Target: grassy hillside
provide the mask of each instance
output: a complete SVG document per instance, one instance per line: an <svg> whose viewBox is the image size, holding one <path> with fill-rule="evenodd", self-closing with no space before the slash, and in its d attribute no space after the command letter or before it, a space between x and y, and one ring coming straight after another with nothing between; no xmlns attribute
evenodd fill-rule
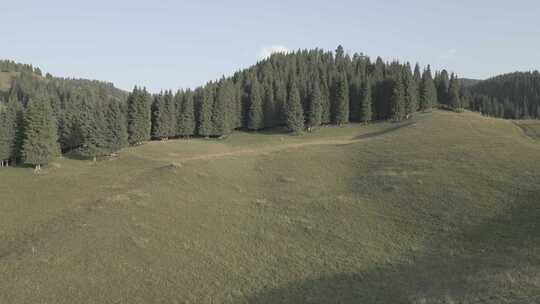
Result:
<svg viewBox="0 0 540 304"><path fill-rule="evenodd" d="M29 168L0 169L0 303L462 303L530 303L540 301L540 141L533 140L512 122L466 113L436 112L422 115L401 125L389 123L328 128L299 137L276 134L235 133L226 139L155 142L122 151L118 158L101 160L97 164L68 158L60 159L35 176Z"/></svg>

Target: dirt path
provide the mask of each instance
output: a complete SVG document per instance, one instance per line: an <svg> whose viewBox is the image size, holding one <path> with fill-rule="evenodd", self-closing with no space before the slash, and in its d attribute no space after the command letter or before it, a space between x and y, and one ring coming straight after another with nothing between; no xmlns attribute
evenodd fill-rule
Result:
<svg viewBox="0 0 540 304"><path fill-rule="evenodd" d="M248 149L243 149L227 152L218 153L212 154L201 155L190 157L179 158L178 161L182 162L186 162L200 160L207 160L220 159L228 157L251 155L258 155L277 152L284 150L302 148L302 147L320 145L342 145L349 144L361 141L361 139L347 139L343 140L320 140L301 143L297 143L280 145L267 147Z"/></svg>
<svg viewBox="0 0 540 304"><path fill-rule="evenodd" d="M349 139L338 139L318 140L287 144L264 147L259 148L243 149L227 152L193 156L189 157L178 158L177 162L185 162L201 160L209 160L220 159L230 157L252 155L259 155L277 152L290 149L296 149L309 146L326 145L344 145L351 144L382 136L396 131L403 128L417 124L414 122L404 122L404 123L391 127L386 130L363 134Z"/></svg>

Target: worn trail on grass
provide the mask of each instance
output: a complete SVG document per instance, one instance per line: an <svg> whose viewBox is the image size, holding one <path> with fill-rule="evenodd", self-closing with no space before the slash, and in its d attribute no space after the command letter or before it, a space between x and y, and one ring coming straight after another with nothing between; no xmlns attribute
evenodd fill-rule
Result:
<svg viewBox="0 0 540 304"><path fill-rule="evenodd" d="M210 160L221 159L229 157L252 155L259 155L277 152L292 149L296 149L309 146L332 145L344 145L351 144L382 136L396 131L402 128L416 124L416 122L407 122L390 128L381 132L381 131L371 133L363 134L362 135L347 139L338 139L318 140L308 141L304 142L270 146L270 147L243 149L233 151L188 157L178 158L177 161L182 162L186 162L202 160Z"/></svg>

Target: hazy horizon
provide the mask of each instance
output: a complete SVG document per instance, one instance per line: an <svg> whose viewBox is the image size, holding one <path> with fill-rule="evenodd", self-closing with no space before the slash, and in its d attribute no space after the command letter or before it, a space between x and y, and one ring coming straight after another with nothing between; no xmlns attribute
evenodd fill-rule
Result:
<svg viewBox="0 0 540 304"><path fill-rule="evenodd" d="M485 1L443 3L424 1L414 1L404 4L387 1L380 3L343 2L338 4L317 1L281 2L237 1L226 3L207 1L200 3L162 1L158 4L147 1L125 1L107 2L100 0L89 3L74 3L64 0L44 2L22 1L5 5L1 29L5 42L0 51L0 58L32 64L56 76L97 79L111 82L120 88L129 90L135 85L142 85L154 92L164 89L194 87L249 66L274 51L293 51L299 49L320 48L333 51L340 43L348 53L362 52L373 59L380 55L386 62L395 59L423 65L431 64L437 69L446 68L464 78L483 79L503 73L539 69L540 23L537 17L540 12L540 4L530 1L516 1L509 3L496 3Z"/></svg>

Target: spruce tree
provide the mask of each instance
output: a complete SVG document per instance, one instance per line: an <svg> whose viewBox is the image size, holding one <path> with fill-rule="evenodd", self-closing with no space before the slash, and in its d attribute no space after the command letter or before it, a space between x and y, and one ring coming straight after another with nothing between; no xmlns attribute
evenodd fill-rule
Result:
<svg viewBox="0 0 540 304"><path fill-rule="evenodd" d="M105 141L106 142L105 146L108 153L114 153L127 146L128 142L127 121L122 111L121 106L119 102L114 100L110 100L108 104L105 116L106 124L106 128L105 132L106 136Z"/></svg>
<svg viewBox="0 0 540 304"><path fill-rule="evenodd" d="M194 102L193 91L187 90L183 95L181 99L181 109L179 112L178 135L188 137L195 133L195 125L196 127L195 121Z"/></svg>
<svg viewBox="0 0 540 304"><path fill-rule="evenodd" d="M276 118L276 125L281 125L285 124L286 118L287 96L287 87L285 82L281 79L275 81L275 92L274 94Z"/></svg>
<svg viewBox="0 0 540 304"><path fill-rule="evenodd" d="M304 128L304 117L303 110L301 102L300 93L295 80L292 76L289 82L288 97L286 111L286 125L289 131L298 134L302 132Z"/></svg>
<svg viewBox="0 0 540 304"><path fill-rule="evenodd" d="M276 109L274 91L273 85L271 81L266 81L264 87L263 109L264 117L264 127L269 128L273 127L279 124L276 113Z"/></svg>
<svg viewBox="0 0 540 304"><path fill-rule="evenodd" d="M14 98L10 98L5 108L0 107L0 166L9 166L10 161L14 164L20 156L24 134L21 133L24 131L22 108L22 106L19 101Z"/></svg>
<svg viewBox="0 0 540 304"><path fill-rule="evenodd" d="M458 111L461 107L460 92L460 88L459 81L456 76L452 73L450 81L449 90L449 106L453 109Z"/></svg>
<svg viewBox="0 0 540 304"><path fill-rule="evenodd" d="M128 98L128 127L129 143L133 145L141 143L150 139L151 133L151 111L152 97L146 90L135 87L133 91Z"/></svg>
<svg viewBox="0 0 540 304"><path fill-rule="evenodd" d="M311 91L309 95L309 103L307 119L308 128L310 129L315 128L321 125L322 121L322 95L318 79L315 79L311 86Z"/></svg>
<svg viewBox="0 0 540 304"><path fill-rule="evenodd" d="M438 99L438 102L442 104L449 105L449 85L450 81L448 72L444 69L437 75L436 79L436 83Z"/></svg>
<svg viewBox="0 0 540 304"><path fill-rule="evenodd" d="M199 89L197 96L199 100L199 112L197 116L198 117L197 126L198 135L205 137L209 137L212 133L213 129L212 122L212 112L214 100L213 84L209 84L205 89Z"/></svg>
<svg viewBox="0 0 540 304"><path fill-rule="evenodd" d="M248 122L248 130L258 130L264 128L263 98L262 100L262 89L256 77L253 77L250 86L249 99Z"/></svg>
<svg viewBox="0 0 540 304"><path fill-rule="evenodd" d="M341 73L337 78L335 83L334 90L334 103L333 114L333 124L340 125L348 123L349 115L349 92L347 80L345 73Z"/></svg>
<svg viewBox="0 0 540 304"><path fill-rule="evenodd" d="M154 95L154 100L151 107L152 111L152 117L151 121L152 123L151 128L151 132L152 138L157 139L168 139L169 123L169 118L167 110L167 102L165 94L163 92L158 95Z"/></svg>
<svg viewBox="0 0 540 304"><path fill-rule="evenodd" d="M405 111L407 116L412 114L416 112L418 108L418 104L417 85L414 79L414 77L411 73L410 69L406 68L404 72L403 79L405 98Z"/></svg>
<svg viewBox="0 0 540 304"><path fill-rule="evenodd" d="M82 145L79 152L84 156L89 157L96 161L97 157L105 155L109 152L107 148L106 136L105 135L106 123L104 114L100 106L88 96L81 105L81 123Z"/></svg>
<svg viewBox="0 0 540 304"><path fill-rule="evenodd" d="M228 134L230 130L229 123L229 112L227 106L232 100L231 92L229 90L227 83L223 82L218 86L216 97L214 101L212 116L212 121L214 129L213 133L217 136Z"/></svg>
<svg viewBox="0 0 540 304"><path fill-rule="evenodd" d="M392 120L397 121L402 121L406 116L406 110L404 89L401 80L394 81L394 86L392 91L391 104L391 116Z"/></svg>
<svg viewBox="0 0 540 304"><path fill-rule="evenodd" d="M361 110L360 121L364 123L367 123L372 120L372 103L371 82L369 78L362 82L361 91Z"/></svg>
<svg viewBox="0 0 540 304"><path fill-rule="evenodd" d="M57 122L55 117L49 100L45 98L36 97L29 100L24 118L25 120L25 137L23 147L23 157L26 164L34 165L37 172L41 169L41 165L47 164L60 154L58 142L57 127Z"/></svg>
<svg viewBox="0 0 540 304"><path fill-rule="evenodd" d="M437 92L431 72L429 64L427 68L424 72L422 76L421 88L420 105L420 110L425 111L430 110L437 102Z"/></svg>
<svg viewBox="0 0 540 304"><path fill-rule="evenodd" d="M177 111L175 102L174 97L171 90L165 92L164 97L165 123L166 121L165 130L165 134L164 134L166 138L172 138L176 136L177 123L176 118L176 111Z"/></svg>

